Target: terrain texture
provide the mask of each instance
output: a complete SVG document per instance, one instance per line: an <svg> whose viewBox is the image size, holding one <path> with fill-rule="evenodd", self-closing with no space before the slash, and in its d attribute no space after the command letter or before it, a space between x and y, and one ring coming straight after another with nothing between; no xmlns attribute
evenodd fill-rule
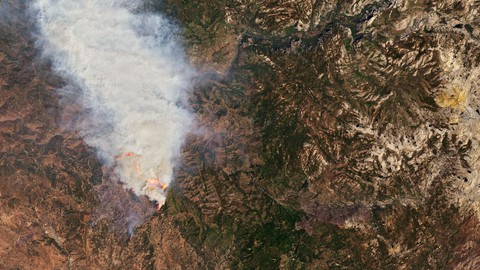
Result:
<svg viewBox="0 0 480 270"><path fill-rule="evenodd" d="M311 0L258 1L248 0L182 0L146 1L145 11L165 13L182 27L184 41L190 60L200 72L190 98L191 110L195 113L197 126L184 145L182 163L168 192L167 203L158 212L154 204L123 189L96 158L94 153L66 123L79 110L74 105L61 108L57 91L63 83L40 58L32 40L34 29L23 2L2 0L0 6L0 269L480 269L480 143L479 138L480 6L477 0L410 0Z"/></svg>

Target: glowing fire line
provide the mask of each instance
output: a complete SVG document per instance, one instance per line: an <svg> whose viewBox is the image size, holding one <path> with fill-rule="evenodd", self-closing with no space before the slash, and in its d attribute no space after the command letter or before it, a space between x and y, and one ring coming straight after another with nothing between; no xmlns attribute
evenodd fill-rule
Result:
<svg viewBox="0 0 480 270"><path fill-rule="evenodd" d="M144 178L142 174L142 170L140 164L138 164L137 160L137 156L135 153L131 152L126 152L116 157L117 160L123 160L127 158L131 160L132 164L135 168L136 173L137 173L140 180L144 179ZM155 190L155 188L160 188L165 194L168 186L159 178L155 178L147 177L146 182L149 185L145 187L148 189L146 190L151 192ZM159 210L161 206L159 203L157 206L157 210Z"/></svg>

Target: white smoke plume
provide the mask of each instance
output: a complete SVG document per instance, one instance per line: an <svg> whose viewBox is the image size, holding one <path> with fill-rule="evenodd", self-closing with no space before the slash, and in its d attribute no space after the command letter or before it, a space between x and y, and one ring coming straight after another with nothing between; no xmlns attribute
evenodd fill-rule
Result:
<svg viewBox="0 0 480 270"><path fill-rule="evenodd" d="M37 40L45 57L51 60L54 71L63 77L68 84L61 92L71 95L73 90L86 116L78 127L87 144L95 148L99 157L104 163L112 168L127 188L131 189L138 195L145 195L162 205L165 200L165 189L173 178L173 170L186 135L193 119L186 107L186 100L193 72L187 63L181 47L177 40L177 27L161 15L142 13L138 9L142 4L140 0L34 0L31 7L39 31Z"/></svg>

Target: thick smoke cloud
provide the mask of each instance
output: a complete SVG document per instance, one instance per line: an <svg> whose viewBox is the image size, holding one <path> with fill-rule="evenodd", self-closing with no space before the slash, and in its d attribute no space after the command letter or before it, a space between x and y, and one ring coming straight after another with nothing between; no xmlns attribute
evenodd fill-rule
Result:
<svg viewBox="0 0 480 270"><path fill-rule="evenodd" d="M132 189L138 195L145 195L161 204L165 201L164 188L173 179L173 169L177 161L181 147L192 121L189 111L184 107L191 80L192 72L177 41L176 27L165 18L157 14L147 14L139 12L140 1L108 0L34 0L31 8L38 27L38 42L43 53L52 63L54 71L63 77L69 84L59 91L67 98L74 94L84 113L77 127L87 143L96 149L99 157L104 163L112 168L126 187Z"/></svg>

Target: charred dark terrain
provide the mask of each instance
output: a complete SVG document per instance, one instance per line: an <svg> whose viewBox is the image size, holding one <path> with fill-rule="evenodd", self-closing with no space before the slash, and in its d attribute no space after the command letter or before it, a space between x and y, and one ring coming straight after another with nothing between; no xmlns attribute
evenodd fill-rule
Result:
<svg viewBox="0 0 480 270"><path fill-rule="evenodd" d="M393 0L257 1L181 0L147 1L145 9L166 14L181 25L190 61L201 71L190 101L200 131L189 136L183 151L183 161L169 190L166 204L159 211L145 198L136 198L115 181L77 134L65 124L79 109L73 105L60 109L57 91L64 84L39 57L31 38L32 24L24 14L25 6L17 1L2 0L0 16L0 269L480 269L480 147L479 143L480 3L475 0Z"/></svg>

